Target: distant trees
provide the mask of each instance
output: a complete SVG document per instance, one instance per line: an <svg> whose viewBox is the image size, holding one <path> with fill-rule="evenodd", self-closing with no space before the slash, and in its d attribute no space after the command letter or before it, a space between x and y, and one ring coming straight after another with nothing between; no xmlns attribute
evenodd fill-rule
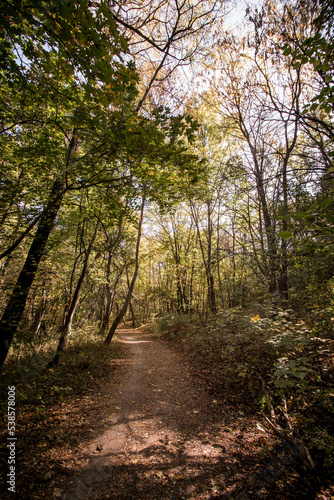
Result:
<svg viewBox="0 0 334 500"><path fill-rule="evenodd" d="M184 121L182 116L172 116L167 110L154 108L144 115L139 112L147 92L138 101L138 88L139 76L129 52L128 39L116 27L115 15L107 2L92 3L73 0L48 5L42 2L32 6L24 0L17 2L7 1L1 7L0 16L6 35L0 42L3 55L0 121L2 163L1 172L1 191L3 211L1 215L2 233L1 250L4 297L8 297L1 320L0 363L2 365L20 322L36 275L49 247L50 236L65 211L75 204L97 206L99 195L105 201L105 210L112 210L114 220L118 217L116 207L122 199L136 199L143 183L147 184L156 198L163 178L165 198L179 189L180 183L177 178L181 171L184 178L198 177L196 155L187 154L187 141L191 139L196 126L191 120ZM80 276L64 324L71 323L92 247L88 245ZM98 233L105 228L102 215L95 214ZM17 281L14 287L6 279L9 269L13 269L12 278ZM13 267L13 258L21 251L22 261ZM136 202L127 204L130 212L136 208ZM113 208L108 199L117 201ZM73 221L71 230L77 231Z"/></svg>
<svg viewBox="0 0 334 500"><path fill-rule="evenodd" d="M195 274L202 270L207 281L206 310L214 313L217 307L244 306L256 298L272 300L276 305L301 307L307 301L312 301L318 284L318 291L333 277L333 257L331 251L333 214L332 155L331 72L331 28L328 3L320 2L317 6L294 3L265 2L260 9L248 12L248 32L240 36L215 29L216 46L207 50L205 63L208 88L202 94L205 110L200 111L199 98L194 106L201 122L197 146L204 139L202 130L206 129L205 147L199 152L208 158L209 172L207 182L197 188L195 195L190 196L188 209L183 206L184 221L182 225L187 228L182 237L184 242L192 241L191 245L197 252L194 264ZM174 248L173 237L180 232L166 221L163 226L170 250ZM174 279L179 289L178 264L174 257ZM192 288L193 297L201 293L197 277L197 288ZM179 305L177 310L186 310Z"/></svg>

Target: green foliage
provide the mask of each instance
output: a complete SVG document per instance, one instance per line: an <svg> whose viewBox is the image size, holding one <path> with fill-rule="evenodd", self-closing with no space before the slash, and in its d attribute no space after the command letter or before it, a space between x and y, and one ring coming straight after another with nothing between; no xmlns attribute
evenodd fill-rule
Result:
<svg viewBox="0 0 334 500"><path fill-rule="evenodd" d="M291 240L290 272L289 276L291 289L290 298L294 308L302 313L307 308L318 307L323 308L333 300L332 291L332 279L334 271L333 236L333 202L332 195L328 196L326 187L323 193L319 192L313 198L300 196L294 208L290 213L293 230L293 236Z"/></svg>
<svg viewBox="0 0 334 500"><path fill-rule="evenodd" d="M287 390L295 388L299 391L303 390L302 382L304 381L306 375L315 373L313 369L307 366L311 361L307 358L303 357L295 359L290 360L286 357L278 359L274 366L273 376L275 387L278 389Z"/></svg>
<svg viewBox="0 0 334 500"><path fill-rule="evenodd" d="M316 5L319 14L313 21L313 34L300 42L294 47L288 44L283 47L283 54L292 58L295 70L299 68L303 65L309 64L313 66L314 71L318 73L322 81L322 87L319 93L312 98L310 103L304 108L304 113L312 112L318 109L324 111L328 116L333 110L334 99L333 94L334 89L333 80L333 74L334 46L332 25L333 5L331 1L324 0L316 1ZM302 2L298 4L301 9L305 8Z"/></svg>
<svg viewBox="0 0 334 500"><path fill-rule="evenodd" d="M41 217L52 210L50 195L55 184L59 185L58 198L61 202L56 230L50 236L44 258L49 251L49 268L59 268L59 259L65 261L65 254L74 265L70 271L69 288L65 293L67 302L71 298L89 239L88 225L104 232L107 247L111 239L108 234L113 227L124 222L124 210L135 225L139 199L154 200L161 206L169 206L185 192L187 184L196 182L204 170L203 162L188 151L198 125L190 116L177 115L166 108L156 107L150 112L140 112L137 101L139 77L128 49L127 41L117 28L108 2L104 0L95 5L88 1L67 0L30 3L25 0L8 0L0 8L0 18L4 26L4 35L0 42L5 64L0 69L0 151L2 159L0 183L0 200L3 210L0 217L1 257L8 257L19 244L22 257L26 255L32 242L30 238ZM2 308L7 303L21 263L10 261L10 256L6 262L10 264L3 281ZM105 246L98 234L102 259ZM28 299L26 288L24 290L24 305ZM68 242L68 248L62 248L63 241ZM66 288L68 284L66 275L63 279ZM13 325L15 332L19 317Z"/></svg>
<svg viewBox="0 0 334 500"><path fill-rule="evenodd" d="M286 320L280 327L275 335L267 340L275 349L277 359L270 371L270 377L267 386L272 396L270 404L280 413L283 395L288 404L288 409L293 426L301 437L312 450L317 460L327 467L333 466L334 443L330 416L333 410L333 366L331 360L334 344L333 331L323 327L325 311L318 316L318 321L312 321L313 326L301 322ZM264 408L268 402L266 398L262 398Z"/></svg>
<svg viewBox="0 0 334 500"><path fill-rule="evenodd" d="M306 443L319 467L332 467L334 454L334 438L332 430L332 417L334 409L333 388L334 367L332 357L334 345L333 310L329 308L317 312L308 323L298 318L292 310L281 310L270 307L261 310L268 315L261 318L259 314L247 314L240 309L222 311L200 327L196 317L190 315L186 322L182 316L168 317L162 319L159 325L167 338L178 341L182 347L193 355L195 363L199 363L210 385L218 396L220 392L226 397L226 392L234 398L239 397L240 403L252 406L266 412L273 409L277 416L277 422L284 428L286 424L283 412L287 411L295 433ZM267 391L263 393L263 381ZM285 399L287 408L282 407Z"/></svg>
<svg viewBox="0 0 334 500"><path fill-rule="evenodd" d="M167 339L178 339L188 331L192 323L192 320L190 316L186 314L175 313L175 314L166 315L158 321L156 329L157 333L161 335Z"/></svg>
<svg viewBox="0 0 334 500"><path fill-rule="evenodd" d="M54 345L49 342L38 353L32 348L25 348L22 358L18 359L13 356L9 359L1 383L1 399L6 405L6 390L8 385L16 385L17 403L23 411L26 406L33 407L35 411L43 411L47 407L54 404L59 405L63 399L70 398L72 394L82 392L96 379L104 376L109 363L116 355L117 348L107 350L100 342L100 338L88 331L83 330L77 333L71 342L69 347L64 354L61 363L55 369L45 370L45 362L50 359L54 352Z"/></svg>

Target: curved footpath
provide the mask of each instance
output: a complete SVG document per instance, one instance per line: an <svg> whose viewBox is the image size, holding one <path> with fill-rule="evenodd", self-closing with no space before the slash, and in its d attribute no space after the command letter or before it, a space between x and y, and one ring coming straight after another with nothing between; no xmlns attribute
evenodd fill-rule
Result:
<svg viewBox="0 0 334 500"><path fill-rule="evenodd" d="M85 466L73 482L63 500L103 499L162 500L170 499L201 500L214 498L227 499L274 498L269 491L280 474L280 463L271 465L269 471L260 467L257 459L261 454L266 435L255 418L251 420L235 409L223 407L208 393L201 379L194 375L185 356L168 343L136 330L120 329L117 333L117 341L122 343L124 348L122 358L114 361L117 365L116 373L103 395L105 402L104 411L99 422L104 431L86 443L80 450L79 458Z"/></svg>

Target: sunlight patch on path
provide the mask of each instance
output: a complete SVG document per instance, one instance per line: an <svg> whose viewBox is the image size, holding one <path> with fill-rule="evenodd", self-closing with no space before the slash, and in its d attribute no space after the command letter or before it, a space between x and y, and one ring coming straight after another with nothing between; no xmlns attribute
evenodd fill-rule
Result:
<svg viewBox="0 0 334 500"><path fill-rule="evenodd" d="M198 380L194 380L182 360L182 356L176 354L162 342L148 339L146 335L136 332L130 335L128 330L119 331L117 341L127 345L127 353L120 365L120 369L124 369L124 377L119 388L119 396L108 405L108 412L101 418L105 431L90 441L82 451L87 465L84 473L77 478L71 491L63 498L67 500L103 500L110 498L122 500L132 498L136 500L169 499L204 500L214 498L218 493L229 495L226 483L231 468L239 458L233 457L232 432L223 432L225 425L222 419L213 418L214 401L205 391ZM240 443L246 453L248 444L244 441Z"/></svg>

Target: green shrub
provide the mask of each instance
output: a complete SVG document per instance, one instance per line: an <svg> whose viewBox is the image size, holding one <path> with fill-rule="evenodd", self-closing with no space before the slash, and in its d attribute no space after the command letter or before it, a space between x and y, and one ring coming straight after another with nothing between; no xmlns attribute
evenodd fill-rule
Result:
<svg viewBox="0 0 334 500"><path fill-rule="evenodd" d="M174 339L181 336L185 334L190 327L194 320L190 315L178 313L167 315L160 319L157 325L157 332L167 339Z"/></svg>

